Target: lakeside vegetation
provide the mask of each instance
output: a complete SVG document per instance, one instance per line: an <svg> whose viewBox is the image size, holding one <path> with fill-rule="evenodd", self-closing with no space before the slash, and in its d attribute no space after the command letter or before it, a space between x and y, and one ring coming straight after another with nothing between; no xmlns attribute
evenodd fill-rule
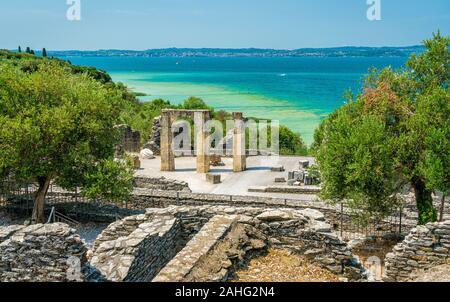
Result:
<svg viewBox="0 0 450 302"><path fill-rule="evenodd" d="M315 134L314 148L323 181L322 198L340 202L346 199L350 206L366 220L370 217L384 217L392 212L399 204L396 194L410 188L414 190L419 216L419 224L436 221L438 215L433 205L432 192L439 192L443 194L441 206L441 218L443 213L445 197L450 193L450 54L449 49L450 39L438 33L423 43L427 51L419 55L411 55L404 69L396 71L389 68L381 70L372 70L367 77L361 94L356 96L348 95L348 102L328 117L320 126Z"/></svg>

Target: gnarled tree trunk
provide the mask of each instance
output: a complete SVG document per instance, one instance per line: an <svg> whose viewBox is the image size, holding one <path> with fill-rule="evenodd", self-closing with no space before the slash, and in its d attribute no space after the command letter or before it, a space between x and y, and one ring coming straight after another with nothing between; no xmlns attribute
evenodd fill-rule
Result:
<svg viewBox="0 0 450 302"><path fill-rule="evenodd" d="M44 223L45 221L45 212L44 214L45 206L45 197L47 193L50 183L51 180L50 177L39 177L38 180L39 187L37 192L35 193L34 202L34 206L32 216L32 222L35 223Z"/></svg>
<svg viewBox="0 0 450 302"><path fill-rule="evenodd" d="M413 186L415 194L419 218L418 219L418 224L423 225L430 222L437 222L437 213L433 206L432 191L426 188L425 182L421 179L415 179L413 182Z"/></svg>

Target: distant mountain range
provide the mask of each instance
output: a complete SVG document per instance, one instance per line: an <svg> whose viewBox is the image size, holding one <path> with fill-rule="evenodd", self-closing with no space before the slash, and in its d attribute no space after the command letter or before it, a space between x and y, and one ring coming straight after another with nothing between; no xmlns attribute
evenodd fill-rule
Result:
<svg viewBox="0 0 450 302"><path fill-rule="evenodd" d="M177 48L155 49L141 51L127 50L107 50L85 51L74 50L62 51L48 51L48 55L57 57L66 56L101 57L109 56L114 57L120 56L131 57L406 57L414 53L419 53L424 51L424 46L409 46L407 47L348 47L326 48L308 48L292 50L260 49L253 48L239 49L200 48Z"/></svg>

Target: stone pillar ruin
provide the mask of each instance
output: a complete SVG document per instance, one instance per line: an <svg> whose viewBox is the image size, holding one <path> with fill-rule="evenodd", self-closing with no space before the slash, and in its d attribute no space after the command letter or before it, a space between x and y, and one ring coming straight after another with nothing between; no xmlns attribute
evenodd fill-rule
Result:
<svg viewBox="0 0 450 302"><path fill-rule="evenodd" d="M161 171L169 172L170 171L175 171L175 162L173 150L172 145L172 117L170 111L164 111L163 109L161 117Z"/></svg>
<svg viewBox="0 0 450 302"><path fill-rule="evenodd" d="M197 173L208 173L210 169L210 160L209 155L210 151L209 134L205 130L205 125L209 117L209 111L196 111L194 114L194 118L196 137Z"/></svg>
<svg viewBox="0 0 450 302"><path fill-rule="evenodd" d="M245 123L243 118L243 114L240 112L234 112L233 117L235 125L233 131L233 172L241 172L246 170L246 151L245 128Z"/></svg>
<svg viewBox="0 0 450 302"><path fill-rule="evenodd" d="M172 124L181 116L187 116L194 119L195 127L195 136L197 159L197 173L207 173L210 169L210 159L209 155L210 149L209 134L206 130L205 124L210 118L210 110L177 110L167 109L162 111L161 116L161 170L166 172L175 171L175 157L173 145L173 131Z"/></svg>

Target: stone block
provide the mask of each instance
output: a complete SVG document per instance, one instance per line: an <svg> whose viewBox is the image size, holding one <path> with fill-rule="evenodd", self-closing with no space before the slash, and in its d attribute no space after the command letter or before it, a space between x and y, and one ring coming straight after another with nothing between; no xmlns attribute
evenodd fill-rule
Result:
<svg viewBox="0 0 450 302"><path fill-rule="evenodd" d="M310 161L308 160L300 160L299 163L299 168L301 169L305 169L309 167L310 163Z"/></svg>
<svg viewBox="0 0 450 302"><path fill-rule="evenodd" d="M311 185L313 185L313 178L309 176L305 176L304 180L304 184L308 186Z"/></svg>
<svg viewBox="0 0 450 302"><path fill-rule="evenodd" d="M261 193L265 193L267 189L267 187L263 186L253 186L248 188L248 192L254 192Z"/></svg>
<svg viewBox="0 0 450 302"><path fill-rule="evenodd" d="M283 177L278 177L276 178L275 179L275 183L285 183L286 181L287 180Z"/></svg>
<svg viewBox="0 0 450 302"><path fill-rule="evenodd" d="M284 166L280 165L276 166L275 166L271 168L271 172L284 172L285 170Z"/></svg>
<svg viewBox="0 0 450 302"><path fill-rule="evenodd" d="M288 186L294 186L294 183L296 183L296 180L292 179L290 180L288 180L287 183Z"/></svg>
<svg viewBox="0 0 450 302"><path fill-rule="evenodd" d="M272 211L267 211L257 216L257 220L258 219L262 221L269 222L280 221L284 221L293 219L293 214L285 211L277 210L270 210Z"/></svg>
<svg viewBox="0 0 450 302"><path fill-rule="evenodd" d="M140 155L142 159L154 159L155 157L153 151L152 151L149 149L143 149L142 151L141 149Z"/></svg>
<svg viewBox="0 0 450 302"><path fill-rule="evenodd" d="M221 183L221 175L219 174L206 174L206 181L209 183L213 184L217 184Z"/></svg>
<svg viewBox="0 0 450 302"><path fill-rule="evenodd" d="M297 180L298 181L303 181L304 179L305 174L304 173L303 171L293 171L293 179Z"/></svg>

